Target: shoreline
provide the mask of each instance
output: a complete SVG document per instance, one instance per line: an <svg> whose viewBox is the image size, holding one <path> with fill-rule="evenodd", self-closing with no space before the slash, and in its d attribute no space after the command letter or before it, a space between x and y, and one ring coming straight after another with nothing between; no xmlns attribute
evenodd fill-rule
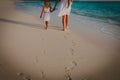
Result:
<svg viewBox="0 0 120 80"><path fill-rule="evenodd" d="M101 29L98 29L105 34L107 34L107 35L115 38L119 40L120 38L119 36L120 34L119 32L120 28L118 25L105 22L103 22L103 20L90 17L78 15L71 13L70 18L73 19L72 22L70 19L71 23L70 21L70 25L72 25L72 23L73 20L76 21L78 24L80 22L85 23L87 20L87 23L91 24L89 25L94 24L92 25L97 24L101 25ZM34 16L39 19L39 12L41 11L41 7L35 6L29 6L31 5L25 6L24 3L22 7L22 4L20 7L18 4L19 10L20 10L24 12L33 16ZM56 14L57 11L56 11L52 13L51 14L52 18L54 14L55 17L57 17L56 19L59 21L62 21L60 19L61 18L57 16L57 12ZM55 20L51 18L51 24L54 24L51 26L56 26L57 25L56 23L55 25L53 20ZM25 9L20 9L23 7L24 8L31 9L27 11L23 10ZM79 28L77 27L77 29L81 29ZM108 28L109 25L110 29ZM108 27L104 27L105 26L106 26ZM57 18L58 18L59 18L58 20ZM59 25L61 25L60 23ZM71 28L73 28L72 26ZM104 28L104 30L102 29ZM35 11L32 11L33 10Z"/></svg>
<svg viewBox="0 0 120 80"><path fill-rule="evenodd" d="M71 13L79 16L83 16L88 18L90 18L95 20L98 20L99 22L104 22L105 23L113 24L118 26L120 26L119 21L113 20L112 19L108 19L108 18L98 18L94 16L95 17L85 16L85 15L81 15L76 13L76 12L72 11ZM37 2L37 1L18 1L18 2ZM37 8L37 7L40 7L40 5L37 4L37 5L34 5L33 3L32 7L36 7ZM31 4L26 4L27 5L30 6ZM24 6L25 4L23 3ZM39 1L38 2L39 2ZM42 2L42 1L41 1Z"/></svg>

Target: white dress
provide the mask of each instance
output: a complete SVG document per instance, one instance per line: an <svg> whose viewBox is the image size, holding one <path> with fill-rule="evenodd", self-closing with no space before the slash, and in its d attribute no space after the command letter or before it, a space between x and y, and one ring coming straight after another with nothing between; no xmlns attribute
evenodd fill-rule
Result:
<svg viewBox="0 0 120 80"><path fill-rule="evenodd" d="M45 6L43 14L43 20L46 21L50 21L50 8L46 8Z"/></svg>
<svg viewBox="0 0 120 80"><path fill-rule="evenodd" d="M68 0L61 0L60 7L59 5L58 12L58 16L60 17L64 15L70 15L72 2L71 3L69 8L67 8L68 6Z"/></svg>

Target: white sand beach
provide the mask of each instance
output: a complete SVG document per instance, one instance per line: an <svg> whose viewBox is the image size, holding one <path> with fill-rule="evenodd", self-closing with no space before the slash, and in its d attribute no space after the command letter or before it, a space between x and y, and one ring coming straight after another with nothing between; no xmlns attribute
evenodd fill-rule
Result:
<svg viewBox="0 0 120 80"><path fill-rule="evenodd" d="M115 37L117 36L111 36L101 31L101 30L104 26L109 27L115 26L115 25L99 22L93 20L89 20L89 19L77 21L75 17L77 17L75 15L71 15L70 20L70 29L67 31L62 31L61 19L56 16L55 17L52 13L50 26L47 31L44 28L43 22L38 18L32 15L28 14L23 11L19 10L17 10L15 4L11 1L12 2L7 1L9 2L0 2L0 80L120 80L119 73L120 75L120 40ZM86 17L81 16L80 18L84 18Z"/></svg>

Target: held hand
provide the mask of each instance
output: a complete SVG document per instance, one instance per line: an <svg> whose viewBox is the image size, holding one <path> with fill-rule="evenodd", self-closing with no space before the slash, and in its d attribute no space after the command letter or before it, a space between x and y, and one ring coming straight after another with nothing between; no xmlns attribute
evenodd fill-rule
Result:
<svg viewBox="0 0 120 80"><path fill-rule="evenodd" d="M57 9L54 7L53 10L54 11Z"/></svg>
<svg viewBox="0 0 120 80"><path fill-rule="evenodd" d="M54 8L50 11L52 12L55 11L56 8Z"/></svg>

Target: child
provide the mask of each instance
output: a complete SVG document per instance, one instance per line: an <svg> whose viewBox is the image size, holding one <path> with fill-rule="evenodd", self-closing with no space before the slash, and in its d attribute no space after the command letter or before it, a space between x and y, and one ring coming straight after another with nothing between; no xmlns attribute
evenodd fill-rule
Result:
<svg viewBox="0 0 120 80"><path fill-rule="evenodd" d="M60 6L58 10L58 16L61 17L62 15L62 21L63 27L63 31L67 31L65 30L68 29L69 23L69 14L70 16L72 2L74 0L61 0L61 2Z"/></svg>
<svg viewBox="0 0 120 80"><path fill-rule="evenodd" d="M53 11L51 5L49 1L45 1L44 6L41 13L40 18L44 18L43 19L45 23L45 29L47 30L48 29L48 25L50 20L50 12L52 12Z"/></svg>

